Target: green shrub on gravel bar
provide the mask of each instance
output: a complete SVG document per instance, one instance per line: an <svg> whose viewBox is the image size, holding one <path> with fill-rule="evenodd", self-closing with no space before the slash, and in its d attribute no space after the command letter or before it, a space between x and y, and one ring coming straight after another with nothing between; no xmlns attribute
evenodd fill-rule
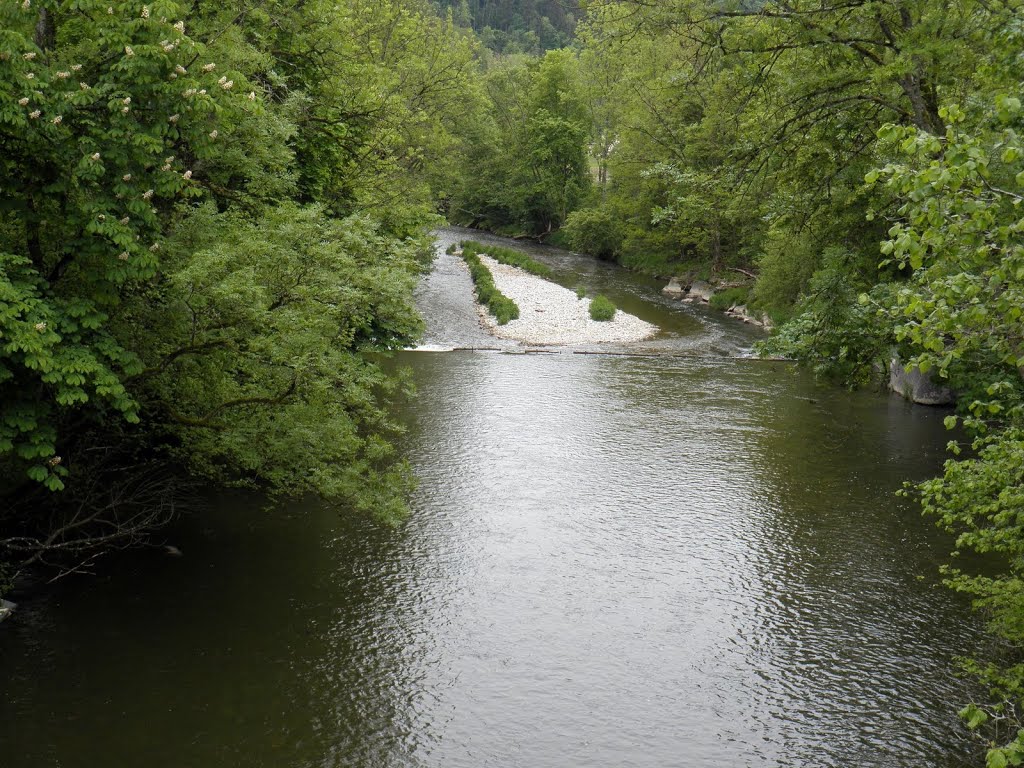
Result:
<svg viewBox="0 0 1024 768"><path fill-rule="evenodd" d="M519 306L496 288L490 271L480 260L476 254L464 248L462 256L468 267L473 281L477 298L480 304L486 306L491 315L494 316L499 325L503 325L519 317Z"/></svg>
<svg viewBox="0 0 1024 768"><path fill-rule="evenodd" d="M596 321L611 321L614 317L617 311L615 305L605 296L598 294L591 301L589 307L589 312L592 319Z"/></svg>
<svg viewBox="0 0 1024 768"><path fill-rule="evenodd" d="M520 268L529 273L542 278L550 278L553 273L548 266L533 259L521 251L495 246L487 246L475 241L464 241L460 243L464 254L469 253L475 256L483 254L491 257L500 263Z"/></svg>

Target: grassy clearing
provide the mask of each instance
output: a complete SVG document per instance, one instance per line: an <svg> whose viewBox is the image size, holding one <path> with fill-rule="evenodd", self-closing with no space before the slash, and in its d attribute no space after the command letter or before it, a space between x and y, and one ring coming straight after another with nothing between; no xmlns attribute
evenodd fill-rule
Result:
<svg viewBox="0 0 1024 768"><path fill-rule="evenodd" d="M475 241L462 241L460 245L464 254L468 253L477 256L482 254L490 257L503 264L520 268L529 273L540 277L550 279L553 273L549 267L533 259L524 253L516 250L494 246L487 246Z"/></svg>
<svg viewBox="0 0 1024 768"><path fill-rule="evenodd" d="M605 296L598 294L591 301L589 307L589 312L592 319L596 321L611 321L614 317L617 310L615 305Z"/></svg>
<svg viewBox="0 0 1024 768"><path fill-rule="evenodd" d="M477 254L464 247L462 257L467 264L473 281L477 298L480 304L484 305L500 326L519 317L520 313L518 305L498 290L495 285L490 271L480 260Z"/></svg>

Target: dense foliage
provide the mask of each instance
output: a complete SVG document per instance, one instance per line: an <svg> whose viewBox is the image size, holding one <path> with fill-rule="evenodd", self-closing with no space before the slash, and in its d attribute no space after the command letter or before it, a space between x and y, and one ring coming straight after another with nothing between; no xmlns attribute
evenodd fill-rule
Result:
<svg viewBox="0 0 1024 768"><path fill-rule="evenodd" d="M436 0L441 13L450 12L456 23L476 31L484 45L497 53L510 54L520 53L539 54L543 51L565 47L570 43L579 14L577 0Z"/></svg>
<svg viewBox="0 0 1024 768"><path fill-rule="evenodd" d="M424 2L270 2L253 7L203 3L24 0L0 2L0 468L0 559L18 564L41 560L67 567L120 543L135 542L143 528L167 518L176 502L174 465L228 482L295 494L310 493L390 518L400 513L407 472L393 457L386 399L402 382L382 369L375 354L407 345L421 329L411 301L412 280L430 249L425 233L455 137L456 105L473 98L474 42L442 19Z"/></svg>
<svg viewBox="0 0 1024 768"><path fill-rule="evenodd" d="M487 98L472 114L467 114L461 129L467 138L467 150L462 159L448 208L449 219L462 224L546 235L556 230L583 199L591 184L586 151L590 120L582 94L578 59L570 51L553 51L538 59L511 57L493 63L481 75Z"/></svg>

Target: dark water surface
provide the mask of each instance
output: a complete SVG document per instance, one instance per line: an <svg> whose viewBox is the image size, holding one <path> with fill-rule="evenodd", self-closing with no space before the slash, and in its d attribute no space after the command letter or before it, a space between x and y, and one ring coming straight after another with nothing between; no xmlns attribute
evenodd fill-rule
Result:
<svg viewBox="0 0 1024 768"><path fill-rule="evenodd" d="M791 366L741 358L755 332L714 314L662 300L656 284L571 254L540 249L565 284L600 290L665 330L643 348L665 353L653 358L540 353L408 352L399 357L413 369L421 396L408 408L406 450L421 479L409 521L397 529L337 517L309 502L264 512L258 498L224 494L204 518L185 521L169 535L185 557L140 553L26 600L15 617L0 627L0 767L145 766L589 767L660 766L959 766L970 751L953 713L967 695L953 657L970 649L977 633L963 602L937 585L936 566L949 545L913 507L892 495L902 481L932 475L943 457L942 413L886 396L821 389ZM435 347L496 345L476 328L466 274L444 257L418 297L431 320L425 344Z"/></svg>

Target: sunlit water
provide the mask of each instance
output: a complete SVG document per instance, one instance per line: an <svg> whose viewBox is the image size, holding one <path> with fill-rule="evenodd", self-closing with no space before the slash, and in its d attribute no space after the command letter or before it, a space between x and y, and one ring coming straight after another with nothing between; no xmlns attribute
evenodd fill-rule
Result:
<svg viewBox="0 0 1024 768"><path fill-rule="evenodd" d="M567 285L600 290L665 331L642 349L655 357L525 353L478 330L465 272L444 257L417 297L431 321L425 343L435 348L496 346L505 352L408 352L399 358L414 371L420 397L407 407L405 449L421 479L409 521L397 529L335 516L310 502L264 512L259 499L223 494L204 518L185 521L168 536L185 552L180 559L147 552L112 562L99 574L27 596L16 617L0 626L0 765L10 768L53 766L414 766L423 768L690 766L960 766L971 750L953 713L968 694L953 657L971 650L978 634L964 603L939 586L935 568L950 544L894 493L904 480L932 475L943 457L942 413L886 396L820 388L792 366L743 358L756 332L712 313L663 300L655 283L571 254L535 248Z"/></svg>

